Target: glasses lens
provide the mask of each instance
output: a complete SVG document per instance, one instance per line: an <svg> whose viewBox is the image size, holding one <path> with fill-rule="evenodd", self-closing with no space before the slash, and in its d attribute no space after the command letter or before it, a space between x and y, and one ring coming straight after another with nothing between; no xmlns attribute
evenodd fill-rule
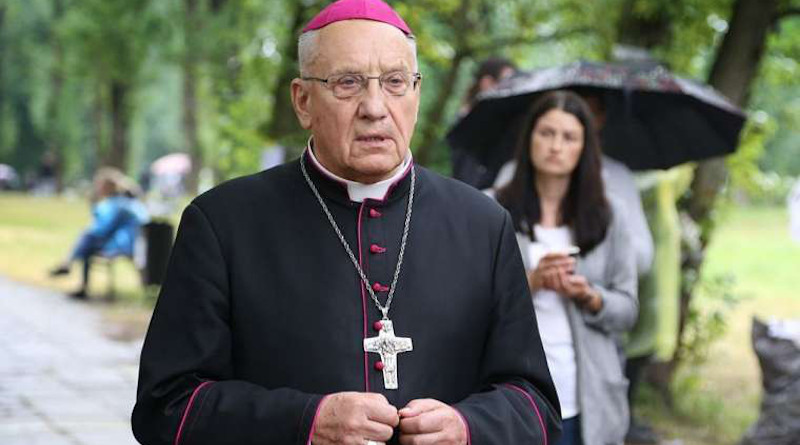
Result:
<svg viewBox="0 0 800 445"><path fill-rule="evenodd" d="M342 76L330 78L328 82L332 85L334 96L341 98L350 97L359 94L361 91L365 82L364 76L348 74Z"/></svg>
<svg viewBox="0 0 800 445"><path fill-rule="evenodd" d="M381 83L384 90L388 93L394 95L404 95L409 87L410 81L409 77L406 73L398 72L393 72L381 76Z"/></svg>

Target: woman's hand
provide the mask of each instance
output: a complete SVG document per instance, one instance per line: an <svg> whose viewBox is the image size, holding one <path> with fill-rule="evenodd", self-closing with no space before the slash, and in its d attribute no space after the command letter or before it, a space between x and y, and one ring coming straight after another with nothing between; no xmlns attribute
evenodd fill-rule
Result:
<svg viewBox="0 0 800 445"><path fill-rule="evenodd" d="M603 306L603 300L600 294L591 287L586 277L579 275L560 273L558 277L558 287L557 291L566 298L573 300L577 305L593 313L599 312Z"/></svg>
<svg viewBox="0 0 800 445"><path fill-rule="evenodd" d="M575 259L564 253L555 252L547 254L541 258L536 268L527 271L528 284L532 293L544 289L559 291L560 285L559 275L563 273L568 275L573 273L575 269Z"/></svg>

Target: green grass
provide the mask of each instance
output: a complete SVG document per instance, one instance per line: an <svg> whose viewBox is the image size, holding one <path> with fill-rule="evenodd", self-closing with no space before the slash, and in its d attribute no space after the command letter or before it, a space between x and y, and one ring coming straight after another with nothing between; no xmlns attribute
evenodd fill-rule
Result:
<svg viewBox="0 0 800 445"><path fill-rule="evenodd" d="M76 289L79 284L80 264L74 264L70 276L51 280L47 273L49 269L61 261L68 255L81 231L90 223L90 207L86 200L71 198L32 197L18 194L0 194L0 273L20 281L66 292ZM138 274L130 261L118 261L114 268L115 287L121 296L134 296L142 294ZM94 267L93 271L90 292L97 294L106 293L109 276L105 267Z"/></svg>
<svg viewBox="0 0 800 445"><path fill-rule="evenodd" d="M681 439L685 445L724 445L737 443L744 431L757 418L760 400L760 370L749 339L752 317L800 318L800 246L789 239L787 211L781 208L731 208L722 211L719 227L709 248L704 277L729 274L735 277L734 292L745 297L727 317L728 331L711 347L706 361L700 365L682 370L675 387L677 412L670 412L653 393L645 388L636 407L640 413L651 420L666 438ZM66 281L47 278L47 270L66 255L83 227L89 223L89 206L85 200L60 198L36 198L15 194L0 194L0 274L16 280L63 291L73 290L78 284L78 267ZM120 337L138 336L147 319L152 301L144 297L132 264L122 261L115 270L117 288L123 300L108 311ZM98 268L91 291L102 294L107 283L104 268ZM715 302L699 299L699 304L711 306Z"/></svg>
<svg viewBox="0 0 800 445"><path fill-rule="evenodd" d="M753 317L769 318L800 318L800 286L797 279L800 274L800 244L790 241L788 214L785 208L732 207L721 210L719 228L715 233L707 253L707 261L702 273L705 278L727 274L734 278L733 292L743 298L726 319L727 329L722 338L711 346L708 356L703 364L682 368L674 388L677 412L670 412L656 395L645 387L639 399L640 411L645 417L650 418L665 437L682 439L686 445L718 445L738 443L745 431L758 417L761 390L760 369L751 344L750 334ZM715 301L701 298L697 301L702 307L715 305Z"/></svg>

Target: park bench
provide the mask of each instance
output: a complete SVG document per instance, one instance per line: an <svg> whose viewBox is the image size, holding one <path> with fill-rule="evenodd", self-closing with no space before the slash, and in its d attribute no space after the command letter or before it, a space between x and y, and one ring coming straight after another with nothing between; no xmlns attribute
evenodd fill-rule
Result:
<svg viewBox="0 0 800 445"><path fill-rule="evenodd" d="M115 264L121 261L130 261L137 271L146 296L151 297L156 294L158 287L162 284L172 246L174 230L171 223L163 221L152 221L142 225L135 243L133 255L115 254L94 256L93 261L105 268L107 277L105 299L111 301L116 300L116 289Z"/></svg>

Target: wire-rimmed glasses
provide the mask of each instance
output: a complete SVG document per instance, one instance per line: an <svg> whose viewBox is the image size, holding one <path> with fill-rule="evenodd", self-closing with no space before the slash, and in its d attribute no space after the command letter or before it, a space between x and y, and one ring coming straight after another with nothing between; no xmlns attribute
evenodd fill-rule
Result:
<svg viewBox="0 0 800 445"><path fill-rule="evenodd" d="M367 76L363 74L350 73L344 74L332 75L326 78L308 77L301 77L302 80L308 81L312 80L317 81L323 84L330 90L336 98L343 99L360 95L366 90L369 80L374 79L378 80L381 89L387 94L394 96L403 96L408 92L409 88L416 88L422 77L420 73L415 73L399 71L386 72L378 76Z"/></svg>

